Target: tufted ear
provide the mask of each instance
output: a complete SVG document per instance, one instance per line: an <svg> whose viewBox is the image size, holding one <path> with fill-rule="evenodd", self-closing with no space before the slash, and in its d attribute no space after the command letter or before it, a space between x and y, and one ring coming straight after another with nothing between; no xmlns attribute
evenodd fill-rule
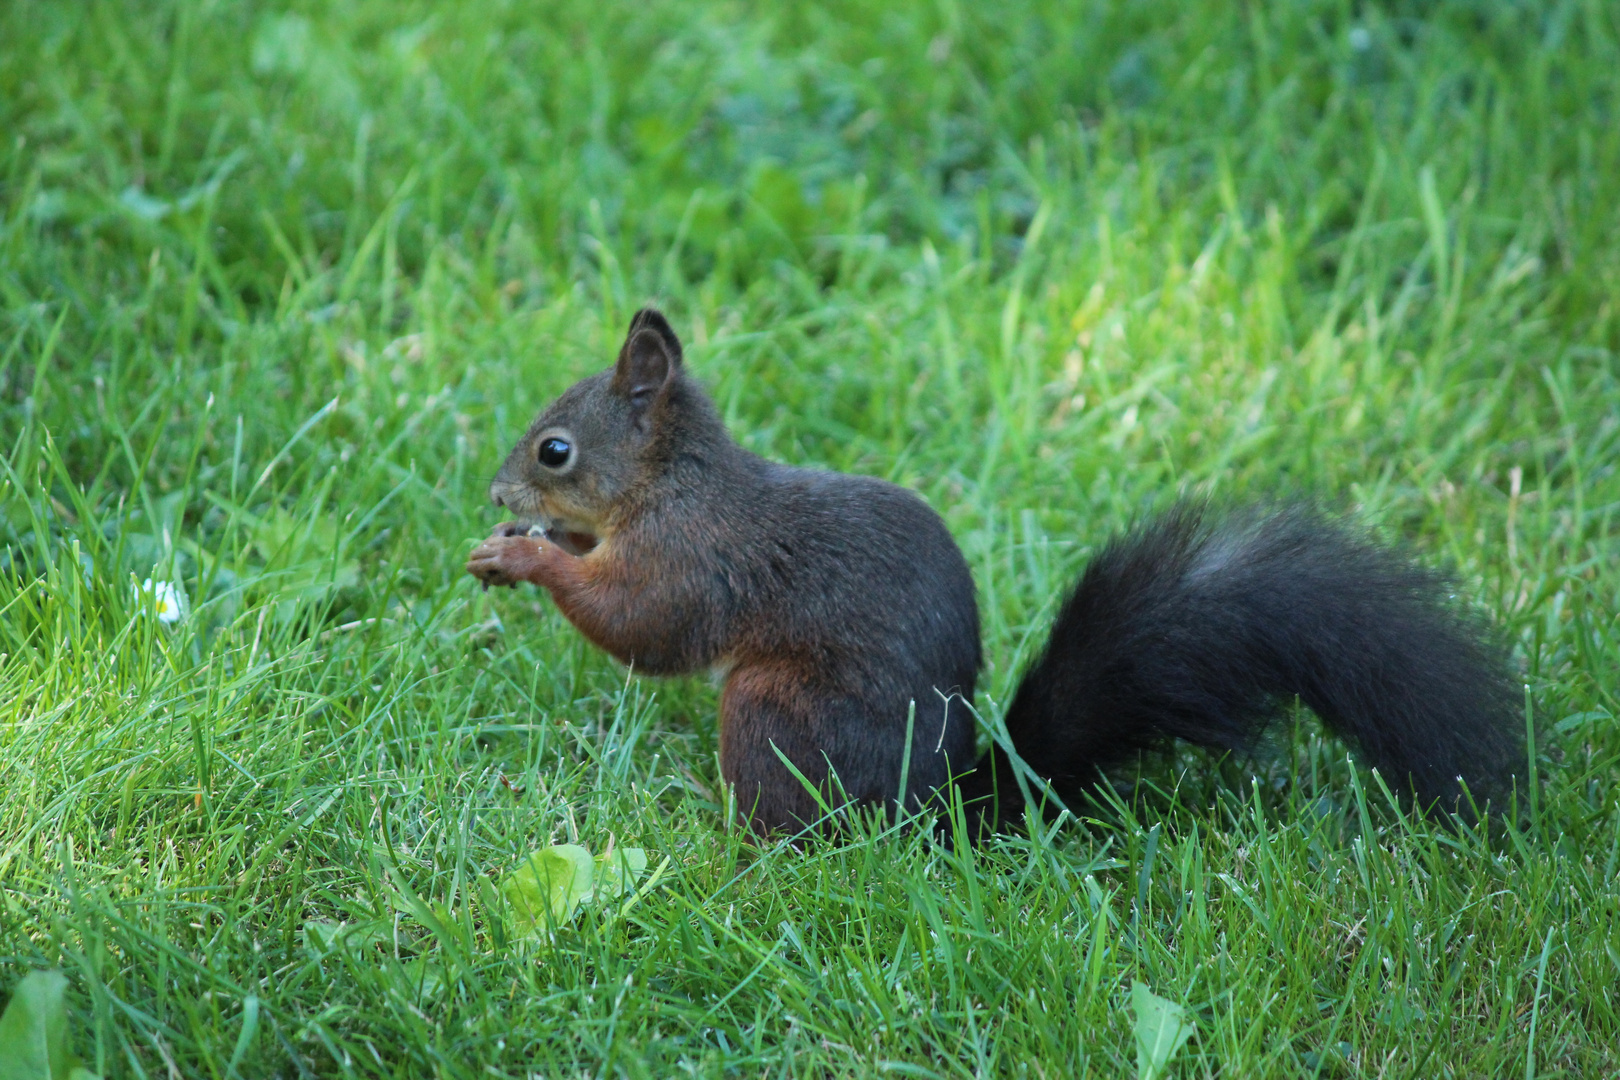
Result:
<svg viewBox="0 0 1620 1080"><path fill-rule="evenodd" d="M658 311L648 308L637 312L633 319L616 363L611 385L615 392L627 398L638 413L650 407L679 372L682 356L680 343L667 321Z"/></svg>
<svg viewBox="0 0 1620 1080"><path fill-rule="evenodd" d="M683 356L681 343L663 314L655 308L648 307L638 310L632 318L627 334L627 341L641 330L648 330L657 334L662 340L677 366L682 362Z"/></svg>

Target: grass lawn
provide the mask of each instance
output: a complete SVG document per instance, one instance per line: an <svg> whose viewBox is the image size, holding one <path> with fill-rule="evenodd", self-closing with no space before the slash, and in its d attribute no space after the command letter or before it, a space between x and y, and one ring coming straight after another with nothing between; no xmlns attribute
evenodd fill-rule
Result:
<svg viewBox="0 0 1620 1080"><path fill-rule="evenodd" d="M0 20L0 1002L31 968L63 972L73 1048L102 1077L1137 1076L1136 983L1180 1006L1195 1030L1166 1074L1181 1077L1620 1076L1620 10L1604 0L881 3L304 0L285 11L227 0L13 0ZM1460 592L1512 640L1536 740L1517 822L1487 836L1410 818L1310 720L1253 761L1189 752L1147 759L1078 820L957 858L912 834L863 829L836 846L750 848L735 831L716 767L716 689L707 680L643 681L589 646L535 590L482 592L460 567L498 518L483 489L508 447L552 394L609 362L635 307L664 306L740 441L771 458L882 476L918 489L947 520L974 568L985 624L981 714L996 717L1068 583L1106 535L1182 490L1320 496L1455 570ZM494 888L533 849L561 842L642 847L661 875L632 902L587 904L547 941L515 924Z"/></svg>

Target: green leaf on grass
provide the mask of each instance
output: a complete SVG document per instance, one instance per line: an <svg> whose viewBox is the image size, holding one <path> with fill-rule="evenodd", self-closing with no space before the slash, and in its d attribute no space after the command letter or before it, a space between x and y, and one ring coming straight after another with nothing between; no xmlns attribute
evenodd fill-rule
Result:
<svg viewBox="0 0 1620 1080"><path fill-rule="evenodd" d="M545 934L570 920L581 902L591 893L594 879L595 861L585 848L572 844L557 844L532 853L499 883L500 891L521 925L520 932Z"/></svg>
<svg viewBox="0 0 1620 1080"><path fill-rule="evenodd" d="M610 903L634 893L637 880L646 872L648 860L643 848L611 846L609 850L593 857L586 848L572 844L557 844L532 853L497 885L511 916L511 932L516 936L546 936L573 918L582 904L593 902Z"/></svg>
<svg viewBox="0 0 1620 1080"><path fill-rule="evenodd" d="M390 943L392 939L392 925L388 921L378 920L356 923L309 920L303 927L305 949L318 957L337 951L345 951L353 955L358 955L375 946Z"/></svg>
<svg viewBox="0 0 1620 1080"><path fill-rule="evenodd" d="M56 971L36 971L27 975L17 984L0 1020L0 1080L98 1080L94 1074L85 1069L69 1049L65 995L67 978Z"/></svg>
<svg viewBox="0 0 1620 1080"><path fill-rule="evenodd" d="M1153 993L1145 983L1133 981L1131 996L1139 1080L1156 1080L1163 1075L1170 1061L1195 1030L1187 1019L1185 1008Z"/></svg>
<svg viewBox="0 0 1620 1080"><path fill-rule="evenodd" d="M445 969L442 963L432 957L418 957L400 962L395 973L396 982L405 990L412 994L427 998L435 996L446 984Z"/></svg>
<svg viewBox="0 0 1620 1080"><path fill-rule="evenodd" d="M595 857L595 881L593 899L604 901L614 900L634 891L636 881L646 870L648 861L645 849L620 847Z"/></svg>

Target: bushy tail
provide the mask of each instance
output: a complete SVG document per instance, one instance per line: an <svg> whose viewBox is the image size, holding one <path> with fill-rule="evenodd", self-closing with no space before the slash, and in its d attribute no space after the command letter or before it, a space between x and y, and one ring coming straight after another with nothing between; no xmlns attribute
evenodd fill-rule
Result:
<svg viewBox="0 0 1620 1080"><path fill-rule="evenodd" d="M1023 679L1005 719L1018 755L1066 801L1098 780L1100 770L1175 738L1226 750L1249 750L1296 696L1379 771L1393 790L1413 793L1423 805L1468 811L1457 780L1463 779L1476 803L1502 805L1523 748L1520 700L1504 655L1481 622L1455 603L1442 576L1313 509L1299 506L1218 514L1201 502L1184 502L1136 531L1115 539L1092 561L1060 612L1043 655ZM1004 754L995 748L963 782L963 793L985 825L1006 824L1022 811L1022 797Z"/></svg>

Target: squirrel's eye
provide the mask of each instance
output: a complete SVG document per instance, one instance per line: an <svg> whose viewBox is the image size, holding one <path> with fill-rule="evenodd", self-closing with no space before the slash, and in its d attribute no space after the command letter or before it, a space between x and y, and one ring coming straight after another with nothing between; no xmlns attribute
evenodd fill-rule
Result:
<svg viewBox="0 0 1620 1080"><path fill-rule="evenodd" d="M567 464L573 452L571 444L565 439L558 437L550 437L540 443L537 454L540 464L553 469L560 468Z"/></svg>

